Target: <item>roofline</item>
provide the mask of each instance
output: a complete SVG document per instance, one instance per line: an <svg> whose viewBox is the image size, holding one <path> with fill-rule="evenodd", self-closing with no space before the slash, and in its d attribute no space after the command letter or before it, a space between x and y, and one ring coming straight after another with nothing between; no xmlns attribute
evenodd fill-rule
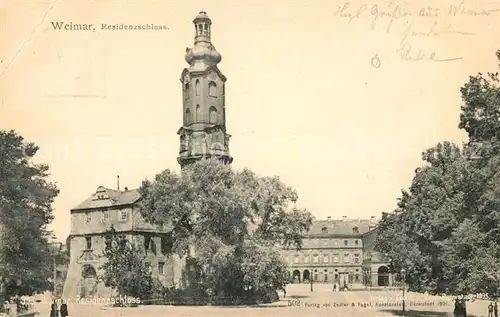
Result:
<svg viewBox="0 0 500 317"><path fill-rule="evenodd" d="M378 227L379 226L375 226L374 228L362 234L362 236L364 236L370 233L372 233L376 231L377 231Z"/></svg>
<svg viewBox="0 0 500 317"><path fill-rule="evenodd" d="M116 207L127 207L136 205L137 203L142 197L139 197L138 199L131 203L123 204L117 204L110 206L103 207L83 208L76 208L70 209L70 213L75 213L88 211L101 210L105 209L106 210L113 209Z"/></svg>
<svg viewBox="0 0 500 317"><path fill-rule="evenodd" d="M330 234L307 234L302 237L304 238L347 238L361 238L362 234L337 234L334 233Z"/></svg>
<svg viewBox="0 0 500 317"><path fill-rule="evenodd" d="M199 76L207 76L210 71L210 70L214 70L225 84L227 82L227 78L222 72L216 65L212 65L210 66L209 66L204 70L191 71L189 68L184 68L181 74L180 80L183 84L184 82L183 80L186 73L189 73L190 77L190 78ZM186 49L189 50L189 48Z"/></svg>
<svg viewBox="0 0 500 317"><path fill-rule="evenodd" d="M171 234L172 230L168 231L150 230L143 230L145 229L137 230L132 230L129 229L121 231L117 230L116 233L117 235L122 234L134 234L132 235L139 234L149 234L153 236L158 236L167 235ZM105 230L100 232L85 233L71 234L67 237L70 239L76 237L97 236L102 236L108 234Z"/></svg>

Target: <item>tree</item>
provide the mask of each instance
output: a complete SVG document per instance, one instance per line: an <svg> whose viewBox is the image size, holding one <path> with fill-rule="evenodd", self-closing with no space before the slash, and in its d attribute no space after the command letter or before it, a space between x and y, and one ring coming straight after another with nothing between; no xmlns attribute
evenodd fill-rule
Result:
<svg viewBox="0 0 500 317"><path fill-rule="evenodd" d="M286 264L281 256L281 248L291 247L300 248L302 244L302 235L309 230L312 220L311 213L293 206L298 197L295 191L281 182L278 177L258 177L248 169L237 172L216 160L211 159L199 161L183 169L180 176L167 169L156 175L154 181L144 181L140 189L141 196L141 212L144 218L153 224L168 225L172 230L172 251L200 268L200 272L190 282L209 293L218 296L243 296L260 291L274 291L286 282Z"/></svg>
<svg viewBox="0 0 500 317"><path fill-rule="evenodd" d="M469 80L461 89L462 98L464 102L461 108L462 112L460 116L459 128L465 130L468 134L470 142L494 142L500 139L500 92L498 72L492 73L488 72L486 75L479 73L475 76L470 76ZM500 49L496 54L500 64Z"/></svg>
<svg viewBox="0 0 500 317"><path fill-rule="evenodd" d="M498 84L498 74L489 73L486 77L481 74L471 78L461 89L463 102L459 127L469 133L469 141L462 149L446 141L423 153L423 159L428 165L417 169L409 191L403 191L396 210L390 214L384 214L378 228L378 234L375 249L392 257L397 270L403 267L408 271L407 281L410 288L415 291L456 295L483 293L492 298L500 298L500 247L500 217L498 213L500 205L500 120L500 90ZM496 54L500 62L500 51Z"/></svg>
<svg viewBox="0 0 500 317"><path fill-rule="evenodd" d="M475 146L478 155L475 159L470 161L471 168L466 194L464 198L464 206L469 212L469 219L460 229L465 236L457 236L456 243L472 254L466 262L470 273L467 280L471 288L479 292L483 292L496 299L500 297L500 250L498 246L500 241L500 217L498 212L500 205L500 88L498 72L492 73L487 72L486 76L480 73L476 76L471 77L461 90L463 100L462 113L459 127L465 130L469 136L469 147ZM500 49L496 54L500 65Z"/></svg>
<svg viewBox="0 0 500 317"><path fill-rule="evenodd" d="M51 204L59 192L55 184L47 181L49 168L46 164L36 164L32 161L39 149L34 143L27 142L18 134L14 131L0 131L0 274L0 300L15 295L29 295L49 289L51 285L48 281L52 271L52 267L48 239L51 233L47 230L47 226L53 219Z"/></svg>
<svg viewBox="0 0 500 317"><path fill-rule="evenodd" d="M397 271L404 267L408 273L407 280L415 291L442 292L446 287L446 279L443 274L444 266L443 260L440 256L445 248L444 243L453 236L453 231L463 220L465 215L462 206L464 183L464 176L467 166L467 161L457 146L448 142L443 142L423 153L423 160L429 164L417 170L408 192L404 190L397 209L393 214L384 214L379 224L376 249L391 256Z"/></svg>
<svg viewBox="0 0 500 317"><path fill-rule="evenodd" d="M119 295L123 295L142 299L140 300L148 299L152 293L153 281L151 274L144 261L145 257L145 252L137 245L131 241L129 241L125 235L117 233L113 226L105 233L105 247L104 254L107 261L100 267L104 272L101 277L106 287L110 287L118 291Z"/></svg>

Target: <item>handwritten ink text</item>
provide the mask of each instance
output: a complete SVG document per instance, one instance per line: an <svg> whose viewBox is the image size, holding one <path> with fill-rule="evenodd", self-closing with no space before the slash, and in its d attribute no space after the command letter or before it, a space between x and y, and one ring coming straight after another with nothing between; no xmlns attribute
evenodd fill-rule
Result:
<svg viewBox="0 0 500 317"><path fill-rule="evenodd" d="M406 61L421 61L428 60L438 62L442 62L453 61L463 59L463 57L445 58L447 59L439 58L435 52L426 53L421 49L416 52L416 50L413 50L411 44L407 42L403 42L397 50L397 54L398 54L400 58Z"/></svg>

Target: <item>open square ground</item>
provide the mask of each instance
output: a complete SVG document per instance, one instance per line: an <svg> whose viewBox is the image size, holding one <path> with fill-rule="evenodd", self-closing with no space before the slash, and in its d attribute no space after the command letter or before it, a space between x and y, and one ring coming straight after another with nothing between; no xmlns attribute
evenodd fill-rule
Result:
<svg viewBox="0 0 500 317"><path fill-rule="evenodd" d="M263 316L318 317L324 316L335 317L355 317L360 316L379 317L402 316L402 292L393 290L332 292L332 284L317 284L313 286L314 292L310 292L310 286L305 284L293 284L287 286L287 296L279 301L271 304L255 306L222 307L210 306L143 306L132 308L118 308L99 305L69 304L70 316L75 317L101 316L118 317L168 316L187 317ZM407 293L405 297L406 316L440 317L453 316L453 303L451 299L444 297L421 294ZM488 301L477 301L467 303L468 315L478 317L487 315L487 309ZM42 316L49 316L50 305L38 303L37 309Z"/></svg>

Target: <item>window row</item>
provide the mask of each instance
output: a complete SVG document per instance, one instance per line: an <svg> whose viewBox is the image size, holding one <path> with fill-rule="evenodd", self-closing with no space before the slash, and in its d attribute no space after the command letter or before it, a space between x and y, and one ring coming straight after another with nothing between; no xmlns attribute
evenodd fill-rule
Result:
<svg viewBox="0 0 500 317"><path fill-rule="evenodd" d="M351 271L347 271L341 272L337 269L333 271L318 269L314 269L312 272L307 269L302 272L301 273L298 269L288 273L289 278L293 279L295 283L296 282L308 282L312 276L314 281L330 281L338 283L361 283L361 274L358 268L355 272Z"/></svg>
<svg viewBox="0 0 500 317"><path fill-rule="evenodd" d="M318 246L329 247L338 246L342 244L344 245L342 246L350 247L354 246L359 247L361 246L360 241L362 241L358 239L354 240L348 240L346 239L342 241L342 240L333 239L321 238L313 238L309 239L305 239L305 245L309 246L310 247L320 247Z"/></svg>
<svg viewBox="0 0 500 317"><path fill-rule="evenodd" d="M341 263L340 259L339 254L333 254L332 256L324 254L325 255L312 255L312 263L315 264L319 264L321 259L322 264L323 263L330 263L330 258L333 263ZM296 255L295 254L293 263L297 264L301 263L308 264L306 263L310 263L310 260L311 256L309 255L303 255L303 261L301 262L301 257L300 255ZM344 263L348 263L351 262L351 255L347 253L345 254L344 254L342 259ZM352 258L354 263L360 263L360 254L355 253L357 254L353 254Z"/></svg>
<svg viewBox="0 0 500 317"><path fill-rule="evenodd" d="M167 236L161 236L159 240L160 244L160 251L162 255L170 254L172 250L172 239ZM85 236L86 242L85 250L93 250L95 242L99 242L103 243L102 248L104 250L106 241L103 236ZM150 251L157 256L157 246L152 236L150 235L145 235L143 243L144 243L144 248L145 252Z"/></svg>
<svg viewBox="0 0 500 317"><path fill-rule="evenodd" d="M208 85L208 96L213 97L217 97L217 86L215 82L214 81L210 81ZM189 82L188 82L184 84L184 99L189 99L191 96L192 91L191 86ZM199 79L197 79L195 83L195 87L194 92L195 92L195 96L201 96L201 84Z"/></svg>
<svg viewBox="0 0 500 317"><path fill-rule="evenodd" d="M359 234L359 228L357 227L353 227L352 229L352 233L355 234ZM322 227L322 233L328 233L328 227Z"/></svg>
<svg viewBox="0 0 500 317"><path fill-rule="evenodd" d="M184 120L186 125L191 123L194 122L203 122L207 119L205 119L201 110L200 105L197 105L195 109L194 116L190 109L188 107L185 111ZM213 106L211 106L209 110L208 120L210 124L215 124L218 122L219 116L217 109Z"/></svg>
<svg viewBox="0 0 500 317"><path fill-rule="evenodd" d="M210 28L210 26L204 23L199 23L197 27L197 34L200 35L204 35L209 36Z"/></svg>
<svg viewBox="0 0 500 317"><path fill-rule="evenodd" d="M85 215L85 223L90 223L93 215L96 216L100 217L99 222L104 223L109 222L109 211L105 210L101 210L103 211L95 212L86 212ZM124 209L125 210L119 210L118 213L118 221L127 221L128 219L128 210Z"/></svg>

